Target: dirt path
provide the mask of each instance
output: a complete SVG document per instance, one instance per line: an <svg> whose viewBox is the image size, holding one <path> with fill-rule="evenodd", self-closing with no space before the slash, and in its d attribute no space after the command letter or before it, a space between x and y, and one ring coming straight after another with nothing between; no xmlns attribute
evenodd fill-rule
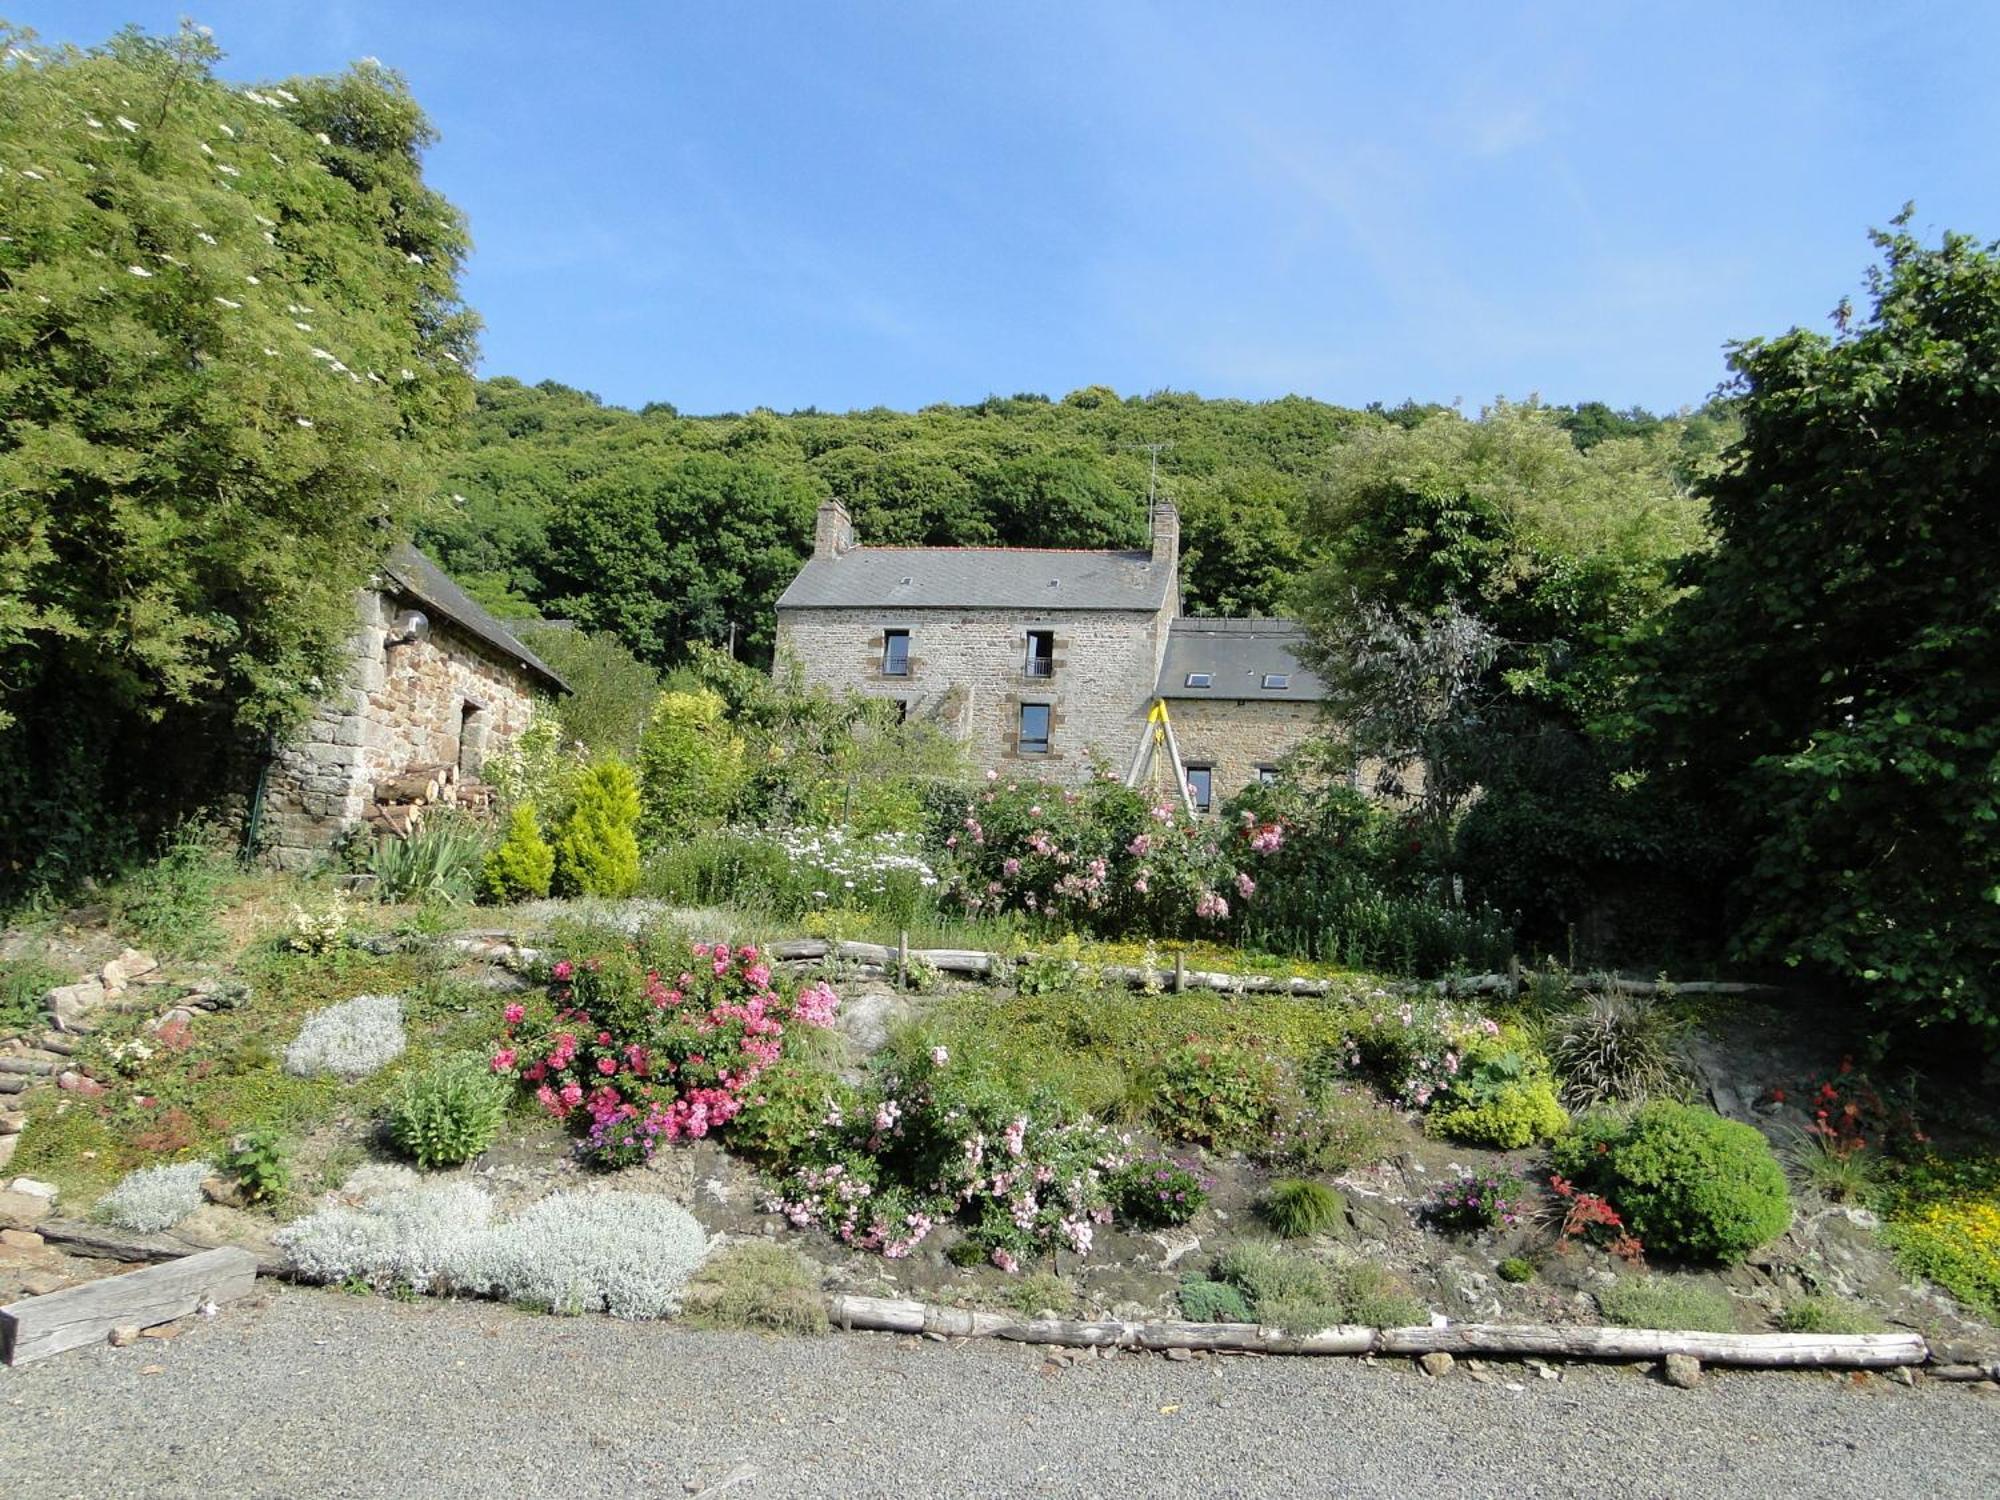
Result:
<svg viewBox="0 0 2000 1500"><path fill-rule="evenodd" d="M1411 1494L1670 1497L1923 1493L1930 1500L2000 1494L2000 1399L1976 1391L1814 1375L1720 1375L1682 1393L1628 1370L1575 1368L1558 1381L1502 1366L1482 1385L1460 1372L1433 1382L1400 1364L1267 1360L1173 1362L1131 1355L1058 1367L1035 1350L854 1335L807 1342L528 1315L489 1305L402 1304L335 1293L266 1288L170 1343L85 1350L0 1375L0 1470L10 1497L465 1496L675 1496L700 1491L748 1496L1407 1496Z"/></svg>

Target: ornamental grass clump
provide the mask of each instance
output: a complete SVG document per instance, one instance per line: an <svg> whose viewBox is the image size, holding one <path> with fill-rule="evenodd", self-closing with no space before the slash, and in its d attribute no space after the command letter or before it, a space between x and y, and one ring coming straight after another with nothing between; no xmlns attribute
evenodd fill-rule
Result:
<svg viewBox="0 0 2000 1500"><path fill-rule="evenodd" d="M1608 990L1590 994L1579 1008L1556 1017L1547 1028L1547 1052L1559 1080L1561 1103L1570 1110L1581 1111L1616 1102L1637 1106L1655 1098L1677 1098L1686 1090L1686 1080L1675 1059L1675 1048L1683 1027L1656 999Z"/></svg>
<svg viewBox="0 0 2000 1500"><path fill-rule="evenodd" d="M1732 1264L1786 1230L1791 1214L1785 1176L1766 1139L1753 1127L1726 1120L1711 1110L1671 1101L1655 1101L1632 1115L1600 1114L1587 1117L1554 1147L1556 1172L1613 1203L1627 1226L1650 1251L1692 1260Z"/></svg>
<svg viewBox="0 0 2000 1500"><path fill-rule="evenodd" d="M402 1054L406 1045L400 997L383 995L363 995L311 1014L295 1040L285 1049L284 1071L297 1076L335 1075L349 1080L372 1074Z"/></svg>
<svg viewBox="0 0 2000 1500"><path fill-rule="evenodd" d="M403 1080L388 1109L385 1129L396 1148L422 1168L457 1166L479 1155L490 1145L505 1115L509 1083L496 1077L483 1057L463 1055L443 1060Z"/></svg>
<svg viewBox="0 0 2000 1500"><path fill-rule="evenodd" d="M1308 1238L1331 1230L1344 1222L1345 1201L1339 1193L1317 1182L1294 1179L1274 1183L1259 1207L1262 1215L1276 1233L1287 1239Z"/></svg>
<svg viewBox="0 0 2000 1500"><path fill-rule="evenodd" d="M205 1161L142 1168L125 1176L94 1208L96 1218L133 1231L149 1233L167 1229L200 1208L205 1200L201 1185L213 1170Z"/></svg>
<svg viewBox="0 0 2000 1500"><path fill-rule="evenodd" d="M787 1247L761 1241L735 1243L706 1262L684 1298L683 1320L698 1328L814 1335L826 1333L829 1327L820 1271L802 1256Z"/></svg>
<svg viewBox="0 0 2000 1500"><path fill-rule="evenodd" d="M1660 1330L1729 1333L1739 1331L1735 1305L1727 1294L1699 1284L1635 1277L1621 1279L1595 1295L1605 1322L1617 1326Z"/></svg>
<svg viewBox="0 0 2000 1500"><path fill-rule="evenodd" d="M1342 1325L1382 1327L1415 1325L1427 1321L1427 1310L1383 1267L1361 1259L1323 1261L1274 1245L1252 1241L1236 1245L1219 1255L1210 1267L1205 1283L1234 1290L1253 1317L1226 1321L1253 1321L1301 1336ZM1204 1303L1233 1312L1226 1296L1201 1290L1201 1282L1184 1283L1181 1294L1184 1312Z"/></svg>

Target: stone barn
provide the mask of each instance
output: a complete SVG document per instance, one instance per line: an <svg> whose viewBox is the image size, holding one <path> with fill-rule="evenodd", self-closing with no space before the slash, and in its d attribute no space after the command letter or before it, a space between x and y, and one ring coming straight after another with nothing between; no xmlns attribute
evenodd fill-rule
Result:
<svg viewBox="0 0 2000 1500"><path fill-rule="evenodd" d="M812 555L776 604L779 661L797 661L809 682L895 701L906 717L930 719L958 739L975 767L1079 782L1099 764L1124 774L1143 741L1154 704L1165 702L1179 740L1193 804L1206 812L1248 784L1277 777L1281 762L1317 725L1324 690L1295 655L1303 633L1288 620L1184 617L1178 578L1179 516L1164 499L1151 507L1149 546L1132 550L888 547L858 545L846 509L833 500L820 506Z"/></svg>
<svg viewBox="0 0 2000 1500"><path fill-rule="evenodd" d="M531 720L538 698L569 691L562 679L416 548L399 545L357 600L358 623L350 642L345 680L290 739L277 747L266 768L254 812L258 838L274 862L285 868L309 867L350 831L368 822L403 832L392 814L412 786L454 782L452 793L472 802L486 758L509 746Z"/></svg>

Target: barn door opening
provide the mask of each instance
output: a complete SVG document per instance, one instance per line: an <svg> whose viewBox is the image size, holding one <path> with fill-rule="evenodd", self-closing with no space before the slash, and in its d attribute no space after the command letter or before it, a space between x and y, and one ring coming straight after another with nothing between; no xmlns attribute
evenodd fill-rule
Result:
<svg viewBox="0 0 2000 1500"><path fill-rule="evenodd" d="M457 765L461 780L476 780L484 761L487 724L487 713L483 705L471 700L464 700L461 705L458 741Z"/></svg>

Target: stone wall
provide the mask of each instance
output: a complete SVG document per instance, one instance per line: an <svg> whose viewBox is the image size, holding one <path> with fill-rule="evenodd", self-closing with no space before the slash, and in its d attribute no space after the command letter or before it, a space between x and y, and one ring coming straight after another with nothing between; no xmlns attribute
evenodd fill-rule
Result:
<svg viewBox="0 0 2000 1500"><path fill-rule="evenodd" d="M1185 765L1212 767L1212 805L1217 808L1242 788L1257 781L1261 767L1272 767L1318 728L1320 715L1318 703L1226 700L1175 700L1169 700L1168 709Z"/></svg>
<svg viewBox="0 0 2000 1500"><path fill-rule="evenodd" d="M1088 778L1093 750L1122 777L1140 741L1171 615L1171 606L1155 612L966 610L785 609L778 614L778 652L799 661L808 683L904 702L909 718L934 722L961 742L975 768L1039 774L1074 784ZM1023 703L1051 705L1050 753L1022 756L1017 743ZM1038 629L1054 634L1054 674L1041 679L1027 676L1027 633ZM884 631L909 630L909 676L891 677L882 673Z"/></svg>
<svg viewBox="0 0 2000 1500"><path fill-rule="evenodd" d="M485 759L510 745L533 716L534 700L521 670L433 611L430 635L424 640L388 647L390 623L403 603L393 595L365 590L358 599L359 626L351 642L346 682L326 699L274 758L266 782L261 836L274 862L289 869L309 866L364 815L376 782L415 765L449 763L475 776Z"/></svg>

